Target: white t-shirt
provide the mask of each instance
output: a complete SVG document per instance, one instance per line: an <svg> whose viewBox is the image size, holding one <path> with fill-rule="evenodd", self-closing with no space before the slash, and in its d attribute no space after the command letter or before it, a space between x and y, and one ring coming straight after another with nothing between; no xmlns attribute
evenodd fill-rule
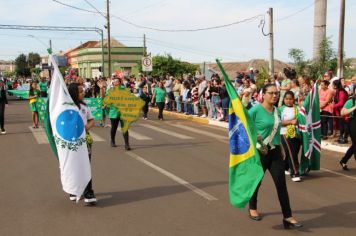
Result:
<svg viewBox="0 0 356 236"><path fill-rule="evenodd" d="M287 120L291 120L296 119L295 110L295 108L293 107L285 107L282 112L281 115L281 121ZM287 130L286 126L281 126L280 133L282 135L286 134L286 128Z"/></svg>
<svg viewBox="0 0 356 236"><path fill-rule="evenodd" d="M90 110L86 105L82 104L80 104L80 108L81 107L79 112L83 121L84 125L86 125L88 120L94 119L93 118L92 114Z"/></svg>

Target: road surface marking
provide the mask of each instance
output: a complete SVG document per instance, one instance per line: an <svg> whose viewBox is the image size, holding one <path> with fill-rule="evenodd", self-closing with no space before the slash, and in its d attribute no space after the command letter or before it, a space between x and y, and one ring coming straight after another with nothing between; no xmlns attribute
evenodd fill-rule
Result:
<svg viewBox="0 0 356 236"><path fill-rule="evenodd" d="M137 140L151 140L153 139L149 137L142 134L136 132L132 130L129 130L129 135L131 139L131 137Z"/></svg>
<svg viewBox="0 0 356 236"><path fill-rule="evenodd" d="M34 129L33 127L29 126L30 131L32 132L38 144L49 144L48 139L44 129L41 127ZM94 142L102 142L106 140L100 137L100 136L96 134L91 131L90 132L90 133L92 137Z"/></svg>
<svg viewBox="0 0 356 236"><path fill-rule="evenodd" d="M35 138L38 144L48 144L48 140L44 130L42 127L36 128L36 129L30 126L29 127L30 131L31 131Z"/></svg>
<svg viewBox="0 0 356 236"><path fill-rule="evenodd" d="M192 132L200 134L217 139L218 140L225 143L229 143L227 142L228 138L226 134L226 136L216 134L211 132L205 131L198 129L187 126L185 126L181 124L169 124L169 125L182 129Z"/></svg>
<svg viewBox="0 0 356 236"><path fill-rule="evenodd" d="M146 128L147 128L163 133L177 138L186 140L189 139L193 139L192 137L181 134L168 130L163 129L152 125L146 124L139 124L142 126Z"/></svg>
<svg viewBox="0 0 356 236"><path fill-rule="evenodd" d="M320 168L321 171L332 173L336 175L342 176L353 180L356 180L356 177L351 176L337 172L324 168Z"/></svg>
<svg viewBox="0 0 356 236"><path fill-rule="evenodd" d="M130 156L140 162L150 167L164 175L176 182L191 190L192 191L197 194L209 201L211 201L218 200L218 199L206 192L198 188L184 180L177 176L171 173L152 163L148 161L136 154L132 152L126 152L126 154Z"/></svg>

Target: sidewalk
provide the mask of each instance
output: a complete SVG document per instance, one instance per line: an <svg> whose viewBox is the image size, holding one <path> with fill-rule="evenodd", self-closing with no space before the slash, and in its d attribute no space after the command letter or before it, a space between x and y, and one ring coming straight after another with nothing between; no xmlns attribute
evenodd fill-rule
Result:
<svg viewBox="0 0 356 236"><path fill-rule="evenodd" d="M199 123L209 125L215 126L223 128L228 129L228 123L209 119L207 118L196 117L191 115L186 115L182 113L173 112L165 110L164 111L164 116L176 117L176 118L188 120ZM321 143L321 148L325 150L337 152L345 154L347 150L351 144L349 140L349 144L341 144L337 143L335 139L330 139L328 140L322 140ZM154 107L150 107L150 111L152 111L156 113L158 113L158 109Z"/></svg>

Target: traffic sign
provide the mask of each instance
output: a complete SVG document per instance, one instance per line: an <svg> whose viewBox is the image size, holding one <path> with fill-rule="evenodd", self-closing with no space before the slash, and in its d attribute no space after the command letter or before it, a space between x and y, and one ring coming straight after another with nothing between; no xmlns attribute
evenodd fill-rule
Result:
<svg viewBox="0 0 356 236"><path fill-rule="evenodd" d="M142 71L148 72L152 71L152 58L149 56L145 57L143 57L142 60Z"/></svg>

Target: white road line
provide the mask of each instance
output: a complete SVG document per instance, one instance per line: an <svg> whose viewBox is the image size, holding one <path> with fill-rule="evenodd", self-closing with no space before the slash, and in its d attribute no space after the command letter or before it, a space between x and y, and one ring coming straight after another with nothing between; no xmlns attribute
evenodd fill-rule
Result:
<svg viewBox="0 0 356 236"><path fill-rule="evenodd" d="M129 132L130 139L131 138L133 138L137 140L151 140L153 139L149 137L142 134L136 132L130 129Z"/></svg>
<svg viewBox="0 0 356 236"><path fill-rule="evenodd" d="M102 142L106 141L106 140L98 135L91 131L90 132L90 133L92 137L94 142Z"/></svg>
<svg viewBox="0 0 356 236"><path fill-rule="evenodd" d="M33 127L29 126L30 131L31 131L35 138L38 144L48 144L48 140L44 130L42 127L35 129Z"/></svg>
<svg viewBox="0 0 356 236"><path fill-rule="evenodd" d="M44 129L41 127L34 129L33 127L29 126L30 131L32 132L38 144L48 144L48 139ZM106 140L100 137L100 136L96 134L91 131L90 132L91 134L94 142L101 142Z"/></svg>
<svg viewBox="0 0 356 236"><path fill-rule="evenodd" d="M150 167L164 175L176 182L184 186L192 191L197 194L209 201L211 201L218 200L218 199L204 191L198 188L184 180L177 176L171 173L152 163L144 159L138 155L132 152L126 152L126 154L130 156L140 162Z"/></svg>
<svg viewBox="0 0 356 236"><path fill-rule="evenodd" d="M356 180L356 177L351 176L337 172L324 168L320 168L321 171L332 173L336 175L342 176L353 180Z"/></svg>
<svg viewBox="0 0 356 236"><path fill-rule="evenodd" d="M216 134L211 132L205 131L191 127L182 125L183 124L168 124L175 127L182 129L192 132L204 135L209 137L214 138L225 143L227 143L228 137L227 138L228 133L226 136Z"/></svg>
<svg viewBox="0 0 356 236"><path fill-rule="evenodd" d="M159 132L175 137L181 139L185 139L185 140L189 139L193 139L192 137L181 134L168 130L163 129L158 127L147 124L139 124L142 126Z"/></svg>

